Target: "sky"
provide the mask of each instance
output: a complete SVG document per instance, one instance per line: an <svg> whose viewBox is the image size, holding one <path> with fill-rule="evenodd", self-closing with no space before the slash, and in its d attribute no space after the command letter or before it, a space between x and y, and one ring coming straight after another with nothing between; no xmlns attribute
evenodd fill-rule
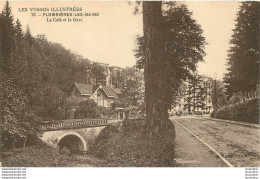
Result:
<svg viewBox="0 0 260 179"><path fill-rule="evenodd" d="M227 52L230 46L229 43L232 35L232 31L235 27L235 21L237 12L239 8L240 3L232 1L220 2L188 2L187 4L189 8L193 13L193 17L201 26L203 30L203 34L208 44L205 49L206 54L208 54L204 57L205 63L198 63L198 69L199 73L208 75L215 78L222 79L223 75L226 71Z"/></svg>
<svg viewBox="0 0 260 179"><path fill-rule="evenodd" d="M135 6L125 2L114 1L108 2L101 1L93 2L57 2L49 1L27 2L17 2L11 1L10 3L15 20L18 17L22 24L24 29L29 25L32 35L45 34L48 40L52 42L56 42L61 44L66 48L92 61L107 63L112 66L127 67L135 65L136 59L133 51L136 47L136 36L143 33L142 20L142 14L134 15L134 10ZM203 2L196 2L189 1L184 2L193 13L192 17L200 24L204 35L208 44L205 49L206 54L204 63L198 63L198 73L221 79L226 71L226 65L227 51L229 48L229 43L235 23L236 14L240 3L232 1L226 2L221 1ZM43 11L36 13L37 17L32 17L30 8L41 8L62 7L75 7L83 8L80 12L89 13L99 13L99 16L76 17L77 19L82 18L83 22L47 22L47 17L43 15ZM5 2L0 0L0 8L3 9ZM27 8L27 12L21 12L21 8ZM48 18L52 19L53 17Z"/></svg>

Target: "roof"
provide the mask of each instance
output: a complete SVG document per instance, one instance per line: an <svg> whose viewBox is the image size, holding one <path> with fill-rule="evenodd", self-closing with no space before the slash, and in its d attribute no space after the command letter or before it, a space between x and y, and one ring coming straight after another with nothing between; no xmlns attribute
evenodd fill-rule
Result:
<svg viewBox="0 0 260 179"><path fill-rule="evenodd" d="M81 94L82 95L92 95L93 91L93 85L89 84L74 83L74 84Z"/></svg>
<svg viewBox="0 0 260 179"><path fill-rule="evenodd" d="M94 86L90 84L74 83L74 84L81 94L82 95L92 95L97 89L101 87L104 91L107 96L107 97L111 97L118 98L118 95L117 94L112 88L99 85L95 86Z"/></svg>
<svg viewBox="0 0 260 179"><path fill-rule="evenodd" d="M108 97L113 97L118 98L118 96L116 92L111 88L110 87L106 87L104 86L103 88L105 92Z"/></svg>

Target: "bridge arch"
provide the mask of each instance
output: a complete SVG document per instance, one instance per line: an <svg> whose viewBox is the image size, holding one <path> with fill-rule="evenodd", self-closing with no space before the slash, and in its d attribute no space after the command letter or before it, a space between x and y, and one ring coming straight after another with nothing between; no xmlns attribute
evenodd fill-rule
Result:
<svg viewBox="0 0 260 179"><path fill-rule="evenodd" d="M78 149L80 151L87 151L87 144L85 140L79 133L71 131L66 131L68 132L65 132L56 138L55 142L55 146L61 148L65 146L67 148L71 150L76 149Z"/></svg>

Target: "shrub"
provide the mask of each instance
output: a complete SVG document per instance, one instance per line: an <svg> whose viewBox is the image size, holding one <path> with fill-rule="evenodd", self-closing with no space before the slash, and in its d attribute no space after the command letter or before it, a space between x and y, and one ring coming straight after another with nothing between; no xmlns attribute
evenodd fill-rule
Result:
<svg viewBox="0 0 260 179"><path fill-rule="evenodd" d="M174 138L166 138L159 141L153 142L147 139L145 134L143 130L145 125L144 120L139 120L129 121L123 124L121 131L117 126L113 125L108 127L103 130L92 147L90 153L95 156L104 160L107 161L103 166L128 167L168 167L175 166L174 159Z"/></svg>
<svg viewBox="0 0 260 179"><path fill-rule="evenodd" d="M112 108L108 108L101 106L97 106L97 113L100 118L101 116L105 118L109 118L111 116L115 113L114 110L110 109Z"/></svg>
<svg viewBox="0 0 260 179"><path fill-rule="evenodd" d="M79 103L76 109L75 114L75 118L95 118L100 117L100 113L99 115L97 108L97 103L94 103L96 102L90 99L86 99L86 100L79 102Z"/></svg>
<svg viewBox="0 0 260 179"><path fill-rule="evenodd" d="M217 118L231 120L244 122L257 123L259 124L259 99L255 99L239 104L237 104L225 106L213 112L212 116Z"/></svg>

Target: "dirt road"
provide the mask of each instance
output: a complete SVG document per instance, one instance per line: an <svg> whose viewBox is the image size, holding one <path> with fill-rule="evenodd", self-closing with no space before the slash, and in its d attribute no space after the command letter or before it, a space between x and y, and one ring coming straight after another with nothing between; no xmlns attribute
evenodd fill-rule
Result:
<svg viewBox="0 0 260 179"><path fill-rule="evenodd" d="M215 149L220 155L230 162L233 166L238 167L260 167L260 130L257 128L255 128L228 123L208 120L197 117L177 117L173 119L185 127ZM189 159L192 161L201 160L196 166L202 166L209 167L214 166L218 167L225 166L215 160L215 163L210 160L213 160L212 155L218 158L214 155L212 151L208 151L199 145L190 138L192 137L206 147L203 143L198 140L175 122L173 121L175 125L176 129L176 150L181 146L180 151L176 151L176 154L177 160L183 156L185 157L188 162ZM192 154L185 154L185 150L187 153L187 148L193 151ZM203 159L207 154L213 154L208 156L208 162ZM194 166L193 164L186 164L186 166ZM202 159L196 159L196 157L200 158Z"/></svg>

